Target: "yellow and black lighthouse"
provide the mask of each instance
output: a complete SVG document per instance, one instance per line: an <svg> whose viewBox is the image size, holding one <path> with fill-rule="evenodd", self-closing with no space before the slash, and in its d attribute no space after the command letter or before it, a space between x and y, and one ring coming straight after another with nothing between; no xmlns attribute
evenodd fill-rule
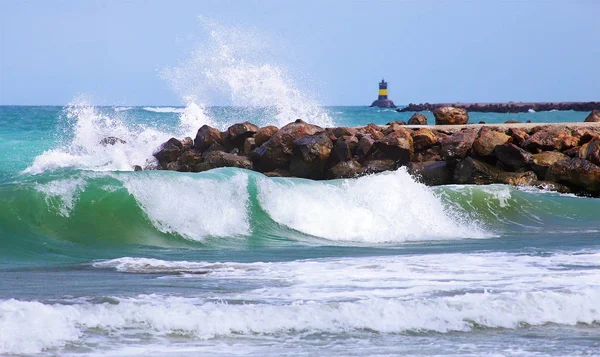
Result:
<svg viewBox="0 0 600 357"><path fill-rule="evenodd" d="M390 108L396 108L395 103L394 105L393 101L388 99L388 84L383 78L382 80L379 84L379 86L378 99L374 101L371 105L371 107Z"/></svg>

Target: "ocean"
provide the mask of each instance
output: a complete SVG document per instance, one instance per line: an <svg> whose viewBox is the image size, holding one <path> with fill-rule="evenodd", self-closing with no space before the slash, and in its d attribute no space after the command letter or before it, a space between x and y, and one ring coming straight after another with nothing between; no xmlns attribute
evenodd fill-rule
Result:
<svg viewBox="0 0 600 357"><path fill-rule="evenodd" d="M283 125L301 114L305 120L322 125L354 126L408 119L413 114L366 107L314 107L302 112L265 107L130 107L98 106L77 102L64 107L0 106L0 356L568 356L600 356L600 200L525 188L459 185L427 187L417 182L403 169L354 179L326 181L270 177L240 169L228 168L199 173L160 171L133 172L133 166L151 164L153 151L170 137L192 136L205 123L221 128L247 119L260 125ZM534 112L517 114L470 113L471 122L502 123L509 119L535 122L582 122L589 112ZM109 135L126 141L105 147L99 143Z"/></svg>

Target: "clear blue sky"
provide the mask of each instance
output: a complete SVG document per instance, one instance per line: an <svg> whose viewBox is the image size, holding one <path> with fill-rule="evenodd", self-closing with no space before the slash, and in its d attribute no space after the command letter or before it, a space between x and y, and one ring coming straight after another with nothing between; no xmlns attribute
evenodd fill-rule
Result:
<svg viewBox="0 0 600 357"><path fill-rule="evenodd" d="M398 103L464 101L577 101L600 100L600 1L323 1L116 1L24 1L0 0L0 104L66 104L78 93L89 93L103 104L132 105L181 105L181 100L159 73L185 59L196 41L206 35L199 24L198 16L202 15L226 25L253 26L277 39L272 51L279 61L289 61L290 72L298 76L298 86L308 91L323 105L366 105L375 99L378 81L384 76L390 83L390 97Z"/></svg>

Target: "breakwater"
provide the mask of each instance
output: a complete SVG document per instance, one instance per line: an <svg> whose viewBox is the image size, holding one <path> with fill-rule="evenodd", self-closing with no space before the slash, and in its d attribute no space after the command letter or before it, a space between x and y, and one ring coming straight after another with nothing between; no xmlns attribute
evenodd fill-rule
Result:
<svg viewBox="0 0 600 357"><path fill-rule="evenodd" d="M452 107L465 109L471 112L502 113L520 113L532 111L538 112L555 110L560 111L565 111L569 110L585 112L595 110L600 110L600 102L510 102L506 103L439 103L433 104L427 103L415 104L411 103L407 106L396 111L403 112L433 111L439 108L451 106Z"/></svg>
<svg viewBox="0 0 600 357"><path fill-rule="evenodd" d="M556 191L596 197L600 195L600 122L562 124L444 125L405 125L396 121L382 127L372 124L355 128L344 127L324 128L298 120L280 128L273 126L260 127L248 122L234 124L223 132L206 125L199 129L195 138L171 139L161 145L154 154L159 164L149 165L144 169L160 169L187 172L199 172L221 167L235 167L257 171L272 177L298 177L318 180L356 177L406 167L411 174L426 185L463 184L486 184L499 183L520 186L534 186Z"/></svg>

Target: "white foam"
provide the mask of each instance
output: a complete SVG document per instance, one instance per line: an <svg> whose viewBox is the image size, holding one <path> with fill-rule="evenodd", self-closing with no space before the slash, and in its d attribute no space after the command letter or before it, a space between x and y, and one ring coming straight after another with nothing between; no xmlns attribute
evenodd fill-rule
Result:
<svg viewBox="0 0 600 357"><path fill-rule="evenodd" d="M445 210L440 200L425 186L414 181L402 167L397 171L331 183L302 180L288 181L265 179L259 181L259 199L262 206L276 222L308 234L333 240L375 242L395 242L436 239L475 238L490 236L472 224L468 224L450 216Z"/></svg>
<svg viewBox="0 0 600 357"><path fill-rule="evenodd" d="M76 100L65 109L66 117L69 122L71 131L65 139L65 143L61 144L56 148L44 152L35 158L31 166L24 170L25 173L38 174L45 171L63 168L73 168L98 171L132 171L134 165L143 165L156 162L152 154L159 146L173 136L180 138L187 136L194 137L198 128L204 124L212 123L202 107L191 105L182 110L179 125L173 129L172 134L157 129L150 124L140 124L128 123L117 113L108 114L99 110L84 100ZM126 143L118 142L113 145L102 145L102 140L108 137L116 137L122 139Z"/></svg>
<svg viewBox="0 0 600 357"><path fill-rule="evenodd" d="M600 320L600 311L597 304L600 299L600 290L586 289L577 293L563 292L481 293L421 300L381 299L373 298L355 302L321 303L310 301L300 301L290 304L250 304L238 305L208 302L191 298L164 297L155 295L121 298L116 305L107 303L96 305L85 303L70 305L53 305L11 300L0 302L0 353L35 353L47 348L56 347L86 338L86 332L91 329L101 329L115 336L130 334L134 331L157 337L173 334L191 336L195 339L206 339L231 335L268 334L303 331L337 333L367 329L383 333L397 333L407 331L434 331L442 333L453 331L468 331L478 326L493 328L517 328L523 324L538 325L549 323L572 325L579 323L592 323Z"/></svg>
<svg viewBox="0 0 600 357"><path fill-rule="evenodd" d="M37 191L44 193L46 197L45 199L48 206L58 208L58 213L65 217L69 217L71 211L78 199L79 195L84 189L86 185L86 181L80 177L76 179L69 179L52 181L45 184L37 184L34 186Z"/></svg>
<svg viewBox="0 0 600 357"><path fill-rule="evenodd" d="M182 113L186 110L184 108L166 107L145 107L142 109L150 112L161 113Z"/></svg>
<svg viewBox="0 0 600 357"><path fill-rule="evenodd" d="M207 236L232 236L250 234L250 227L248 217L248 208L249 196L247 188L248 178L246 174L240 173L228 178L216 178L182 175L148 175L144 176L132 175L118 177L129 192L135 199L148 216L154 226L163 232L176 233L191 240L201 240Z"/></svg>

